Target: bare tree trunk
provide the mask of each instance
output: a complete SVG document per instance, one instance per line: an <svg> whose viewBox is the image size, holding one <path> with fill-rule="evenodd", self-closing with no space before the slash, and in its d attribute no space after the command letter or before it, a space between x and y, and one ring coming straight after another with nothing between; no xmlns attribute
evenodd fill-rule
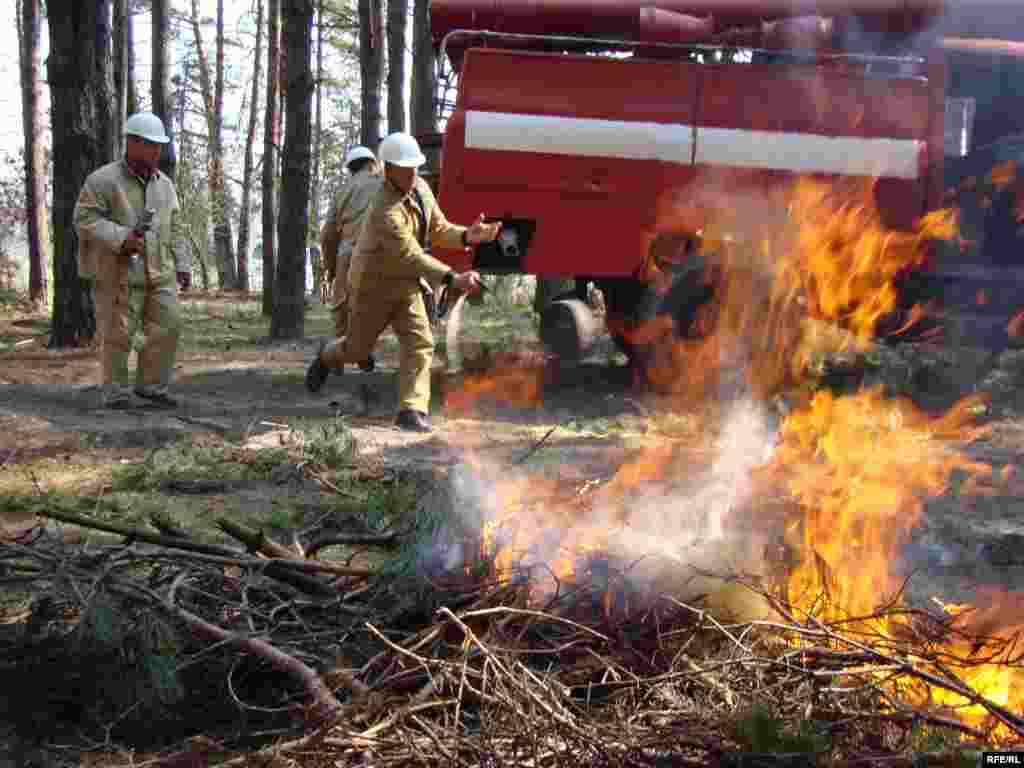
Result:
<svg viewBox="0 0 1024 768"><path fill-rule="evenodd" d="M406 66L405 58L408 9L408 0L388 0L388 24L387 28L388 44L388 132L406 131L406 107L405 94Z"/></svg>
<svg viewBox="0 0 1024 768"><path fill-rule="evenodd" d="M78 242L73 226L73 213L79 192L88 174L113 158L111 115L113 86L108 62L111 54L110 0L48 0L49 54L47 68L51 94L51 120L53 139L54 184L53 189L54 292L50 347L78 346L95 332L95 318L92 312L90 293L80 280L78 270Z"/></svg>
<svg viewBox="0 0 1024 768"><path fill-rule="evenodd" d="M170 0L152 0L152 79L151 83L152 101L152 111L160 117L164 124L165 130L172 140L166 145L160 161L160 169L174 180L177 161L173 139L172 115L173 105L171 82L171 65L169 41L172 35L170 20Z"/></svg>
<svg viewBox="0 0 1024 768"><path fill-rule="evenodd" d="M323 78L324 0L317 0L317 52L315 86L315 125L313 141L314 142L312 160L313 165L310 197L311 203L311 229L314 234L320 231L321 187L321 167L320 158L322 142L322 108ZM312 266L314 282L314 293L320 296L323 277L323 255L317 248Z"/></svg>
<svg viewBox="0 0 1024 768"><path fill-rule="evenodd" d="M384 45L382 0L358 0L359 26L359 53L361 77L361 143L375 150L381 140L381 89Z"/></svg>
<svg viewBox="0 0 1024 768"><path fill-rule="evenodd" d="M113 13L112 17L113 39L112 66L114 89L114 109L113 114L114 126L115 156L119 157L124 153L125 141L123 134L127 106L128 60L128 28L130 24L130 15L129 0L113 0Z"/></svg>
<svg viewBox="0 0 1024 768"><path fill-rule="evenodd" d="M268 0L267 27L268 56L267 91L265 111L263 164L262 179L262 265L263 269L262 314L269 317L273 314L275 288L276 256L276 203L275 188L277 164L276 151L279 121L278 88L280 72L280 0Z"/></svg>
<svg viewBox="0 0 1024 768"><path fill-rule="evenodd" d="M219 285L223 289L236 289L238 281L231 239L231 231L229 217L229 200L227 195L224 168L223 133L224 49L224 0L217 1L217 20L215 64L212 79L208 57L205 51L201 29L198 0L191 0L192 24L195 38L208 139L208 174Z"/></svg>
<svg viewBox="0 0 1024 768"><path fill-rule="evenodd" d="M414 135L432 134L437 132L437 116L435 105L437 85L436 58L432 42L430 27L430 0L415 0L413 42L413 68L411 88L411 128Z"/></svg>
<svg viewBox="0 0 1024 768"><path fill-rule="evenodd" d="M244 291L249 291L249 263L250 217L252 202L253 168L254 164L254 145L259 115L258 111L262 60L263 17L264 6L262 0L257 0L255 55L252 85L250 109L244 156L241 212L239 222L237 247L238 267L238 289Z"/></svg>
<svg viewBox="0 0 1024 768"><path fill-rule="evenodd" d="M48 240L45 236L46 230L45 208L46 204L44 146L42 139L40 56L41 23L40 18L40 0L21 0L19 32L23 123L25 147L25 171L29 261L29 297L34 303L45 303L47 295Z"/></svg>
<svg viewBox="0 0 1024 768"><path fill-rule="evenodd" d="M283 0L282 7L284 22L283 40L286 48L287 74L285 90L286 106L286 134L282 157L283 166L281 200L278 222L280 249L276 279L274 311L271 320L270 337L277 339L301 338L304 332L305 254L309 221L308 212L311 162L310 155L311 132L310 125L313 85L311 66L311 33L314 0Z"/></svg>
<svg viewBox="0 0 1024 768"><path fill-rule="evenodd" d="M139 99L137 83L135 75L136 64L134 24L131 0L127 0L126 26L125 31L126 41L125 45L126 51L126 114L130 115L139 111Z"/></svg>

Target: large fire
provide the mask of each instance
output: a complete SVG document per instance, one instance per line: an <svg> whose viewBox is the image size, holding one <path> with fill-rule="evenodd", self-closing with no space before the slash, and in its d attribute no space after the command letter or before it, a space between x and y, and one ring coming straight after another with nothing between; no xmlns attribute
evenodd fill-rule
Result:
<svg viewBox="0 0 1024 768"><path fill-rule="evenodd" d="M880 332L903 333L928 311L926 307L900 307L897 279L925 263L930 241L955 237L957 223L951 210L929 214L910 232L888 231L871 203L870 185L852 191L803 179L791 188L732 205L701 233L717 286L713 312L700 320L709 332L697 339L678 339L662 318L634 329L634 338L660 342L647 370L653 387L672 398L673 410L690 414L690 430L655 443L623 461L612 478L589 484L501 470L487 476L487 519L481 532L481 552L501 574L524 564L542 564L558 586L579 576L578 563L589 553L613 550L642 557L655 552L679 563L695 542L725 540L736 515L753 510L764 528L776 522L800 555L777 594L793 615L850 637L884 638L889 652L916 631L908 613L882 609L899 604L901 556L929 498L944 493L956 476L960 494L991 493L1013 480L968 457L967 447L985 433L973 422L980 402L968 398L942 416L926 415L908 401L887 399L877 387L842 396L804 386L810 366L820 354L865 345ZM991 648L977 637L1009 640L1024 628L1021 596L992 594L988 606L943 606L944 630L934 657L905 656L900 662L934 673L936 681L958 680L990 702L1018 714L1024 706L1024 671L1006 646L987 663L973 663ZM943 708L973 727L989 728L995 741L1012 735L987 708L956 692L956 684L930 685L918 682L894 684L897 697L914 705ZM535 374L502 370L450 400L463 413L478 395L500 396L510 381L515 398L542 398ZM776 430L763 415L780 396L793 405ZM751 571L753 546L738 554L733 546L728 564ZM669 198L662 221L678 203Z"/></svg>

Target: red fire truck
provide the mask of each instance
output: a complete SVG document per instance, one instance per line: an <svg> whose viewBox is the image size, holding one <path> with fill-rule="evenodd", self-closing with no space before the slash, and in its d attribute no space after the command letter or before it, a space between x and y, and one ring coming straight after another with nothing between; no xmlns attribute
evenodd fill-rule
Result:
<svg viewBox="0 0 1024 768"><path fill-rule="evenodd" d="M939 205L942 196L947 100L946 56L939 43L942 0L432 0L431 24L437 50L458 74L458 98L445 126L439 196L449 218L466 222L482 211L506 223L500 241L468 253L442 253L455 267L575 279L576 291L550 304L541 317L541 337L560 354L574 356L586 351L589 313L583 298L589 284L601 289L615 332L658 311L674 314L678 331L685 332L697 306L712 295L689 257L699 249L702 210L665 217L657 202L665 192L737 178L773 186L795 176L871 178L880 207L897 228ZM669 296L657 294L645 280L645 269L652 259L681 274Z"/></svg>

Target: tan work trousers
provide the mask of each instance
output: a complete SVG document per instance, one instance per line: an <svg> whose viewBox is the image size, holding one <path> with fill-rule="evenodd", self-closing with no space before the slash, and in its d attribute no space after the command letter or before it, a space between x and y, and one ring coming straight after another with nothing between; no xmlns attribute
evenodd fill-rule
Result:
<svg viewBox="0 0 1024 768"><path fill-rule="evenodd" d="M332 283L331 294L332 298L331 309L334 318L335 334L338 339L346 335L348 327L348 260L343 261L339 256L338 270Z"/></svg>
<svg viewBox="0 0 1024 768"><path fill-rule="evenodd" d="M332 285L332 303L331 307L334 318L336 339L347 335L350 298L349 293L349 275L353 253L353 244L349 241L342 241L337 250L335 268L335 275Z"/></svg>
<svg viewBox="0 0 1024 768"><path fill-rule="evenodd" d="M394 330L400 345L399 370L399 408L429 413L430 397L430 375L434 346L434 339L418 284L410 280L393 280L366 287L353 297L349 310L347 335L325 347L320 360L330 369L339 370L346 364L364 362L371 353L380 334L389 326Z"/></svg>
<svg viewBox="0 0 1024 768"><path fill-rule="evenodd" d="M163 286L145 285L144 280L131 274L126 266L118 265L117 269L109 269L98 276L95 292L97 331L99 343L100 384L104 395L108 397L127 390L133 380L128 368L134 325L141 325L143 337L134 378L134 385L157 391L165 391L172 378L182 321L175 285ZM132 304L141 300L141 308L135 320Z"/></svg>

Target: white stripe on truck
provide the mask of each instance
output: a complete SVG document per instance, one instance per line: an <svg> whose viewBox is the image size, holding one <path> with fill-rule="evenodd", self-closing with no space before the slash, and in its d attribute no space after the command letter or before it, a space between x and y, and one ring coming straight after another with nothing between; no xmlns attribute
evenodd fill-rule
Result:
<svg viewBox="0 0 1024 768"><path fill-rule="evenodd" d="M691 163L693 154L693 127L688 125L632 121L592 119L491 112L466 111L466 147L477 149L530 152L593 157L605 157L638 160L656 160L686 164Z"/></svg>
<svg viewBox="0 0 1024 768"><path fill-rule="evenodd" d="M803 173L821 173L911 179L919 178L921 172L920 159L925 143L917 140L841 136L835 137L805 133L759 131L744 129L695 127L691 125L473 111L466 111L466 147L474 149L525 152L699 164Z"/></svg>

